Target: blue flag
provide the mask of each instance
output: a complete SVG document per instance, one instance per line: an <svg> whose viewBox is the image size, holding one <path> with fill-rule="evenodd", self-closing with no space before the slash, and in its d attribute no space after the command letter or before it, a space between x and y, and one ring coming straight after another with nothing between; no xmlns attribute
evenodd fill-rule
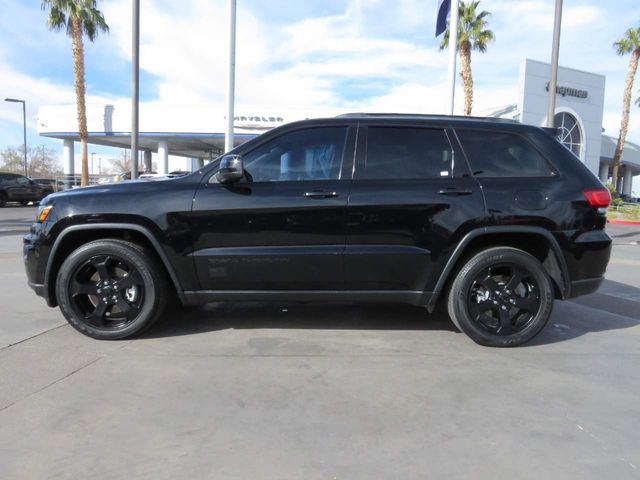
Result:
<svg viewBox="0 0 640 480"><path fill-rule="evenodd" d="M451 7L451 0L439 0L438 13L437 11L436 33L436 37L446 31L447 25L447 19L449 18Z"/></svg>

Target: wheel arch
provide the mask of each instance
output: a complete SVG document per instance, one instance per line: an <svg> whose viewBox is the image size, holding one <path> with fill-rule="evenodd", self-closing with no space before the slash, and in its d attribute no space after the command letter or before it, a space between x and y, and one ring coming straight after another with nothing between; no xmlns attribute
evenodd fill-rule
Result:
<svg viewBox="0 0 640 480"><path fill-rule="evenodd" d="M181 301L185 301L183 291L179 280L172 265L151 231L140 225L133 224L101 223L86 225L75 225L65 228L57 237L52 247L47 264L44 279L48 304L53 307L58 306L55 291L57 274L65 258L74 250L87 242L103 239L122 239L132 241L148 248L158 259L171 280Z"/></svg>
<svg viewBox="0 0 640 480"><path fill-rule="evenodd" d="M567 265L561 249L557 241L549 231L539 227L517 226L496 226L476 229L466 234L457 246L445 266L438 279L428 307L433 310L435 303L442 293L446 291L453 278L453 274L472 256L478 251L497 246L514 247L531 254L540 261L552 280L556 298L563 299L570 298L570 282ZM532 238L539 241L531 242Z"/></svg>

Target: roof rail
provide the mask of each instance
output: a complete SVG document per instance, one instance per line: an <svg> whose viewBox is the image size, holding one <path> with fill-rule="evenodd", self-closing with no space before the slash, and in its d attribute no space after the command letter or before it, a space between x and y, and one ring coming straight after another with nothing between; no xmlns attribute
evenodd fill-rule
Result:
<svg viewBox="0 0 640 480"><path fill-rule="evenodd" d="M457 116L457 115L425 114L378 113L347 113L336 116L336 118L379 118L400 119L404 118L409 119L425 119L438 120L475 121L479 121L493 123L501 123L516 124L521 123L516 120L510 119L491 117Z"/></svg>

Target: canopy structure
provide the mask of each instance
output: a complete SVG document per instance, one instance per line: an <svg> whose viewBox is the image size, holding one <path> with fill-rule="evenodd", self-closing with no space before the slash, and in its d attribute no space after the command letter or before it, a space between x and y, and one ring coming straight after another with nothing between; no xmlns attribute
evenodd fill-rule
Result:
<svg viewBox="0 0 640 480"><path fill-rule="evenodd" d="M224 132L226 123L225 110L221 105L178 105L142 104L140 110L140 125L139 144L146 162L150 166L152 153L158 153L158 173L167 173L169 154L195 159L200 163L224 153ZM235 106L235 146L240 144L266 131L289 122L312 118L331 117L345 113L347 110L333 109ZM129 148L131 143L130 124L130 106L127 102L117 104L87 105L87 118L89 143L120 148ZM74 142L80 141L77 129L76 110L75 105L54 105L40 107L38 115L38 132L42 136L64 140L64 174L74 174Z"/></svg>

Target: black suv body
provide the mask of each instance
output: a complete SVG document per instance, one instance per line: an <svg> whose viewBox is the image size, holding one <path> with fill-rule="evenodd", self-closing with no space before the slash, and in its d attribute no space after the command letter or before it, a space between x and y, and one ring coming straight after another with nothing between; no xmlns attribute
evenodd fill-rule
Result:
<svg viewBox="0 0 640 480"><path fill-rule="evenodd" d="M545 326L555 299L565 299L594 292L602 281L610 255L611 239L604 230L610 193L578 159L543 129L506 121L454 117L355 114L330 119L296 122L273 130L242 145L189 176L152 182L126 182L71 190L48 196L40 207L40 217L24 240L24 256L29 285L53 307L58 305L73 327L96 338L123 338L137 333L152 323L170 302L194 305L215 301L400 302L434 308L437 299L444 299L453 322L478 343L497 346L518 345L531 339Z"/></svg>
<svg viewBox="0 0 640 480"><path fill-rule="evenodd" d="M22 175L13 173L0 172L0 207L4 207L7 202L18 202L26 205L28 202L37 202L47 195L53 192L53 189L45 187Z"/></svg>

